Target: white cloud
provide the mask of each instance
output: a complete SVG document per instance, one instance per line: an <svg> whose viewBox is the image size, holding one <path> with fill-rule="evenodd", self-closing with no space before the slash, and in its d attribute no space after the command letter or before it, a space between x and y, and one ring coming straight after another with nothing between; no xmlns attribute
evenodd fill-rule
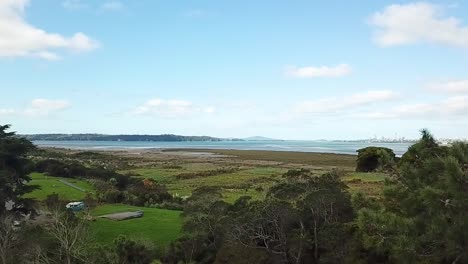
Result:
<svg viewBox="0 0 468 264"><path fill-rule="evenodd" d="M0 109L0 115L7 116L24 116L29 117L48 116L54 113L67 109L70 105L69 101L63 100L56 100L44 99L41 98L37 99L33 99L30 103L26 108L22 109Z"/></svg>
<svg viewBox="0 0 468 264"><path fill-rule="evenodd" d="M408 118L431 118L429 119L438 118L446 118L464 116L468 115L468 96L455 96L443 100L439 102L431 103L423 103L403 105L397 106L385 112L374 112L363 115L368 118L379 119L386 119L395 118L399 119Z"/></svg>
<svg viewBox="0 0 468 264"><path fill-rule="evenodd" d="M425 42L441 44L459 47L468 47L468 26L463 26L460 20L454 17L444 16L443 11L441 7L430 3L420 2L415 3L403 4L398 4L387 6L383 11L374 13L370 19L370 24L374 25L377 29L375 36L375 41L382 46L390 46Z"/></svg>
<svg viewBox="0 0 468 264"><path fill-rule="evenodd" d="M66 0L62 2L62 6L66 9L71 10L78 10L83 9L88 7L88 5L81 0Z"/></svg>
<svg viewBox="0 0 468 264"><path fill-rule="evenodd" d="M8 108L2 109L0 107L0 116L6 116L13 115L15 114L15 110L11 109L6 109Z"/></svg>
<svg viewBox="0 0 468 264"><path fill-rule="evenodd" d="M106 2L101 5L101 9L109 11L118 11L124 9L124 6L122 2L116 1L108 1L110 2Z"/></svg>
<svg viewBox="0 0 468 264"><path fill-rule="evenodd" d="M98 43L81 32L76 33L71 37L65 37L59 34L53 33L49 33L30 24L24 18L24 11L30 0L0 0L0 57L36 57L49 60L55 60L60 58L59 51L70 51L74 52L89 51L98 47Z"/></svg>
<svg viewBox="0 0 468 264"><path fill-rule="evenodd" d="M142 115L157 116L165 118L181 118L190 116L194 114L198 114L203 113L208 114L213 113L217 110L214 107L210 106L203 107L195 105L192 102L183 100L165 100L156 98L147 101L143 104L132 111L132 114L138 115Z"/></svg>
<svg viewBox="0 0 468 264"><path fill-rule="evenodd" d="M285 69L285 75L300 78L307 78L328 77L333 78L345 76L351 74L352 69L349 65L345 64L341 64L334 66L317 66L319 67L311 66L306 67L288 66Z"/></svg>
<svg viewBox="0 0 468 264"><path fill-rule="evenodd" d="M202 109L203 112L208 113L214 113L216 111L215 107L209 106L210 107L206 107Z"/></svg>
<svg viewBox="0 0 468 264"><path fill-rule="evenodd" d="M468 80L459 80L455 81L451 81L443 83L439 83L433 84L428 86L428 89L434 91L438 92L451 93L468 93Z"/></svg>
<svg viewBox="0 0 468 264"><path fill-rule="evenodd" d="M292 112L297 113L335 113L340 111L349 110L360 107L377 103L393 100L397 98L398 94L392 91L388 90L375 90L363 93L359 93L348 96L342 97L338 97L326 98L317 100L300 102L293 107Z"/></svg>

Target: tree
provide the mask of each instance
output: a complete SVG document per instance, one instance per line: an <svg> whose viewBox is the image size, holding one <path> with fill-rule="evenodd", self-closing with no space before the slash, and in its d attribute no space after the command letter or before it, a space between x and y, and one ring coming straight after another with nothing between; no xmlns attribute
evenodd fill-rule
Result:
<svg viewBox="0 0 468 264"><path fill-rule="evenodd" d="M119 261L119 263L124 264L147 264L151 263L154 258L154 256L151 250L143 244L133 240L129 239L123 235L119 235L114 241L115 248Z"/></svg>
<svg viewBox="0 0 468 264"><path fill-rule="evenodd" d="M6 132L11 127L8 125L0 126L0 214L4 213L9 206L12 211L20 211L25 212L29 211L31 200L22 198L22 195L31 191L36 187L27 185L25 184L32 179L28 176L29 174L30 162L26 156L29 152L35 149L35 146L29 141L23 138L16 136L14 132Z"/></svg>
<svg viewBox="0 0 468 264"><path fill-rule="evenodd" d="M390 169L394 165L395 161L395 155L392 149L382 147L368 147L357 150L358 154L357 160L356 171L361 172L370 172L378 170L382 171Z"/></svg>
<svg viewBox="0 0 468 264"><path fill-rule="evenodd" d="M238 209L230 214L232 220L228 229L233 243L239 243L250 248L263 249L271 256L277 256L277 260L283 263L317 263L321 261L330 262L342 262L347 252L347 237L350 236L347 226L353 220L354 214L351 204L350 196L336 171L319 176L313 176L309 170L291 170L284 175L285 181L271 187L265 200L246 203L245 199L239 202L244 206L234 205Z"/></svg>
<svg viewBox="0 0 468 264"><path fill-rule="evenodd" d="M13 263L13 259L17 257L16 250L21 243L18 234L13 226L13 222L14 218L9 215L4 214L0 216L0 263L2 264Z"/></svg>
<svg viewBox="0 0 468 264"><path fill-rule="evenodd" d="M213 263L216 257L216 253L221 246L224 239L225 228L224 223L227 217L228 209L229 205L222 200L221 189L214 187L203 186L195 189L185 203L184 212L185 219L183 227L186 234L172 244L164 259L168 263L176 263L179 261L186 263L190 263L194 261L197 263Z"/></svg>
<svg viewBox="0 0 468 264"><path fill-rule="evenodd" d="M409 147L408 150L401 158L398 165L401 166L421 166L424 161L431 158L446 156L448 148L445 146L440 146L436 141L433 135L426 129L421 129L421 139L416 143Z"/></svg>
<svg viewBox="0 0 468 264"><path fill-rule="evenodd" d="M341 262L346 255L346 245L344 244L346 235L346 223L350 223L354 219L354 214L349 193L346 190L346 185L340 181L337 175L333 173L328 173L319 177L312 178L309 183L309 190L304 199L304 208L312 233L312 237L314 252L314 259L317 263L320 258L327 258L336 262ZM318 254L322 251L322 257Z"/></svg>
<svg viewBox="0 0 468 264"><path fill-rule="evenodd" d="M300 218L295 210L288 203L280 201L269 200L264 202L253 202L237 217L231 223L229 229L229 237L233 243L238 243L248 248L257 249L261 249L265 251L271 256L278 259L282 263L301 263L302 255L301 257L302 248L296 248L290 244L295 242L297 226Z"/></svg>
<svg viewBox="0 0 468 264"><path fill-rule="evenodd" d="M424 130L420 141L411 147L401 160L398 172L392 179L386 182L382 199L382 205L378 208L364 208L360 210L357 222L364 247L395 262L452 263L468 263L468 191L468 143L457 143L450 147L440 147L428 131Z"/></svg>
<svg viewBox="0 0 468 264"><path fill-rule="evenodd" d="M88 228L85 222L77 217L72 212L56 209L51 211L50 222L46 228L48 233L53 239L57 245L57 247L53 253L56 254L57 258L64 263L68 264L75 263L86 263L86 262L90 239Z"/></svg>
<svg viewBox="0 0 468 264"><path fill-rule="evenodd" d="M11 214L6 214L0 215L0 264L32 263L49 263L46 255L42 254L42 250L46 245L43 240L44 238L42 230L39 228L25 224L24 222L19 225L15 225L15 217Z"/></svg>

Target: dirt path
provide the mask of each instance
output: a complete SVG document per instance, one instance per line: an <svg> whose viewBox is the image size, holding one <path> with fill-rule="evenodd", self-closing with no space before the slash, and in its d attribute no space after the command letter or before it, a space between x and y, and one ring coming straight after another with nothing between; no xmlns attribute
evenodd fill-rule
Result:
<svg viewBox="0 0 468 264"><path fill-rule="evenodd" d="M60 179L59 181L68 186L78 190L82 192L86 192L86 190L75 185L65 180Z"/></svg>

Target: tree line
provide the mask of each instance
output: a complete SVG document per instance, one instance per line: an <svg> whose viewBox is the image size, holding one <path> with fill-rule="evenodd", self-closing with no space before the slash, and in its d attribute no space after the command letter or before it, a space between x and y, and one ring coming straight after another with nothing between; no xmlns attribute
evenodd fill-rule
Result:
<svg viewBox="0 0 468 264"><path fill-rule="evenodd" d="M33 141L38 141L42 140L47 141L139 141L162 142L170 142L193 141L221 141L225 139L206 136L186 136L169 134L157 135L115 135L93 134L33 134L31 135L22 135L27 139Z"/></svg>

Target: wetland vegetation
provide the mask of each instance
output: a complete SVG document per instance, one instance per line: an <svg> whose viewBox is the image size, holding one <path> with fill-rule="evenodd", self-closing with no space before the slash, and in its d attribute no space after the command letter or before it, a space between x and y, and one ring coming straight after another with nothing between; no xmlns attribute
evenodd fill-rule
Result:
<svg viewBox="0 0 468 264"><path fill-rule="evenodd" d="M451 146L439 146L427 131L423 131L422 137L400 160L383 148L360 149L358 156L331 154L291 152L187 149L179 150L84 151L61 149L38 149L28 141L7 131L8 127L3 125L0 135L2 162L1 175L4 201L14 206L2 209L2 227L0 237L6 246L2 250L2 263L12 263L20 258L25 263L234 263L392 263L409 261L415 263L461 263L466 260L467 218L467 181L468 147L466 143L456 143ZM142 218L120 221L104 219L101 215L141 211ZM65 203L83 200L87 209L79 212L65 211ZM21 222L21 228L10 229L13 222ZM29 247L25 252L16 251L20 246ZM57 247L62 249L59 254L54 253ZM36 239L26 238L33 233Z"/></svg>

